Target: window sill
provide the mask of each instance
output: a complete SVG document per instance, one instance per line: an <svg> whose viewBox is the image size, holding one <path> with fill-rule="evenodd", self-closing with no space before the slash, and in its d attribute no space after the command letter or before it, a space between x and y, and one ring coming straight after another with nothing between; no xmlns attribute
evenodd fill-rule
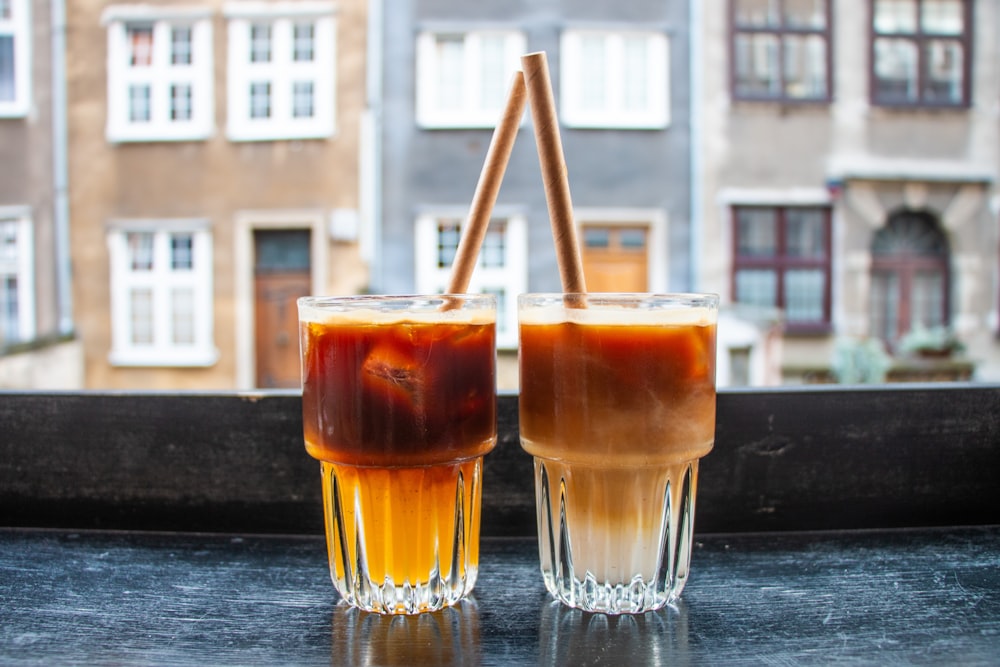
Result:
<svg viewBox="0 0 1000 667"><path fill-rule="evenodd" d="M134 351L112 351L109 355L108 360L111 365L117 367L145 367L149 368L160 367L164 368L179 367L188 368L213 366L218 360L220 355L218 349L213 348L184 353L169 351L138 352Z"/></svg>
<svg viewBox="0 0 1000 667"><path fill-rule="evenodd" d="M931 358L898 357L893 359L886 373L886 382L891 384L916 383L969 382L975 373L975 363L963 357ZM837 380L828 364L817 364L813 365L786 365L782 367L783 376L799 378L803 384L836 384Z"/></svg>
<svg viewBox="0 0 1000 667"><path fill-rule="evenodd" d="M0 357L33 352L75 341L76 339L76 332L69 332L71 333L42 336L28 340L15 342L11 341L4 344L0 344Z"/></svg>
<svg viewBox="0 0 1000 667"><path fill-rule="evenodd" d="M930 112L941 113L939 112L962 114L968 113L971 109L970 103L946 104L940 104L912 102L879 102L872 100L870 103L873 109L889 112Z"/></svg>
<svg viewBox="0 0 1000 667"><path fill-rule="evenodd" d="M27 105L18 105L5 108L0 108L0 119L23 119L28 117L29 111Z"/></svg>
<svg viewBox="0 0 1000 667"><path fill-rule="evenodd" d="M562 118L562 122L567 129L590 130L610 130L633 131L662 131L670 128L669 120L664 119L660 120L640 121L630 122L619 117L612 117L604 119L584 119Z"/></svg>
<svg viewBox="0 0 1000 667"><path fill-rule="evenodd" d="M829 324L795 325L786 323L784 333L785 337L800 337L804 338L811 337L821 337L833 334L833 327Z"/></svg>
<svg viewBox="0 0 1000 667"><path fill-rule="evenodd" d="M829 107L833 101L831 97L801 99L797 98L769 97L759 97L739 96L733 95L732 100L734 105L760 106L771 105L792 109L797 108L806 108Z"/></svg>
<svg viewBox="0 0 1000 667"><path fill-rule="evenodd" d="M459 119L444 119L440 120L428 119L419 119L417 123L418 129L429 130L456 130L479 129L487 129L492 130L496 125L497 118L495 114L491 117L480 117L475 114L471 114L470 117L466 117ZM519 123L519 127L524 127L524 122Z"/></svg>
<svg viewBox="0 0 1000 667"><path fill-rule="evenodd" d="M240 128L230 129L227 134L227 139L234 142L255 142L297 140L324 140L333 137L335 133L333 126L313 127L299 129L277 128Z"/></svg>
<svg viewBox="0 0 1000 667"><path fill-rule="evenodd" d="M210 139L213 135L213 127L201 124L193 124L182 127L165 126L161 124L139 127L117 124L107 126L105 135L108 142L114 143L202 141Z"/></svg>

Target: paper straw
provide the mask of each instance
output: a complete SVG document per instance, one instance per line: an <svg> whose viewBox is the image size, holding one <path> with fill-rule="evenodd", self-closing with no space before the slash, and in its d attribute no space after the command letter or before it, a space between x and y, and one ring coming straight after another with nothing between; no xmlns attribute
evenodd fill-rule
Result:
<svg viewBox="0 0 1000 667"><path fill-rule="evenodd" d="M581 257L574 220L566 166L561 141L558 122L545 51L523 55L521 60L526 82L547 203L557 256L558 265L564 293L585 293L586 289Z"/></svg>
<svg viewBox="0 0 1000 667"><path fill-rule="evenodd" d="M526 92L523 73L519 71L513 75L502 116L494 131L472 201L467 221L457 248L447 293L458 294L466 292L474 269L481 245L486 233L492 212L518 131L526 100Z"/></svg>

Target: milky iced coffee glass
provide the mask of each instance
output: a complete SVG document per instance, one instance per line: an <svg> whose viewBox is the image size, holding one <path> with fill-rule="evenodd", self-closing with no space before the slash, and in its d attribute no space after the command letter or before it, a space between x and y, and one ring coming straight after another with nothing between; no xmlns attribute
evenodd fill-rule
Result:
<svg viewBox="0 0 1000 667"><path fill-rule="evenodd" d="M690 561L699 459L713 449L716 411L715 362L718 296L700 294L655 295L651 294L529 294L519 296L520 435L523 448L534 457L535 481L541 569L547 590L557 599L572 607L603 613L637 613L659 608L677 599L686 583Z"/></svg>
<svg viewBox="0 0 1000 667"><path fill-rule="evenodd" d="M458 602L472 590L478 574L482 462L496 442L495 296L457 295L453 296L408 296L306 297L298 300L302 369L304 442L309 454L320 461L329 565L335 588L348 603L367 611L388 614L408 614L435 610Z"/></svg>

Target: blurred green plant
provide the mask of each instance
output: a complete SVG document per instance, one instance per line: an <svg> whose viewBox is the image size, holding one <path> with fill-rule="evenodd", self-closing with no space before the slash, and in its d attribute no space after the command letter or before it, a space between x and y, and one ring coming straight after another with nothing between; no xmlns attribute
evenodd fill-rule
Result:
<svg viewBox="0 0 1000 667"><path fill-rule="evenodd" d="M950 328L942 326L935 327L916 327L902 337L899 343L899 351L915 355L938 356L947 356L964 351L966 347Z"/></svg>
<svg viewBox="0 0 1000 667"><path fill-rule="evenodd" d="M837 382L845 384L875 384L885 382L892 361L881 340L874 338L855 339L851 338L841 338L835 344L831 366L831 372Z"/></svg>

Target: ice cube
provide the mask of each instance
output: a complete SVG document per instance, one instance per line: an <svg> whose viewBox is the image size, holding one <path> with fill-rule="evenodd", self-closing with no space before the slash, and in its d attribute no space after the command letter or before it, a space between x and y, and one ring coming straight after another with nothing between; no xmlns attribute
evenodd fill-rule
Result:
<svg viewBox="0 0 1000 667"><path fill-rule="evenodd" d="M426 380L423 373L423 365L403 350L389 345L379 345L371 350L362 365L363 383L369 388L388 399L402 400L412 408L416 405L425 388Z"/></svg>

